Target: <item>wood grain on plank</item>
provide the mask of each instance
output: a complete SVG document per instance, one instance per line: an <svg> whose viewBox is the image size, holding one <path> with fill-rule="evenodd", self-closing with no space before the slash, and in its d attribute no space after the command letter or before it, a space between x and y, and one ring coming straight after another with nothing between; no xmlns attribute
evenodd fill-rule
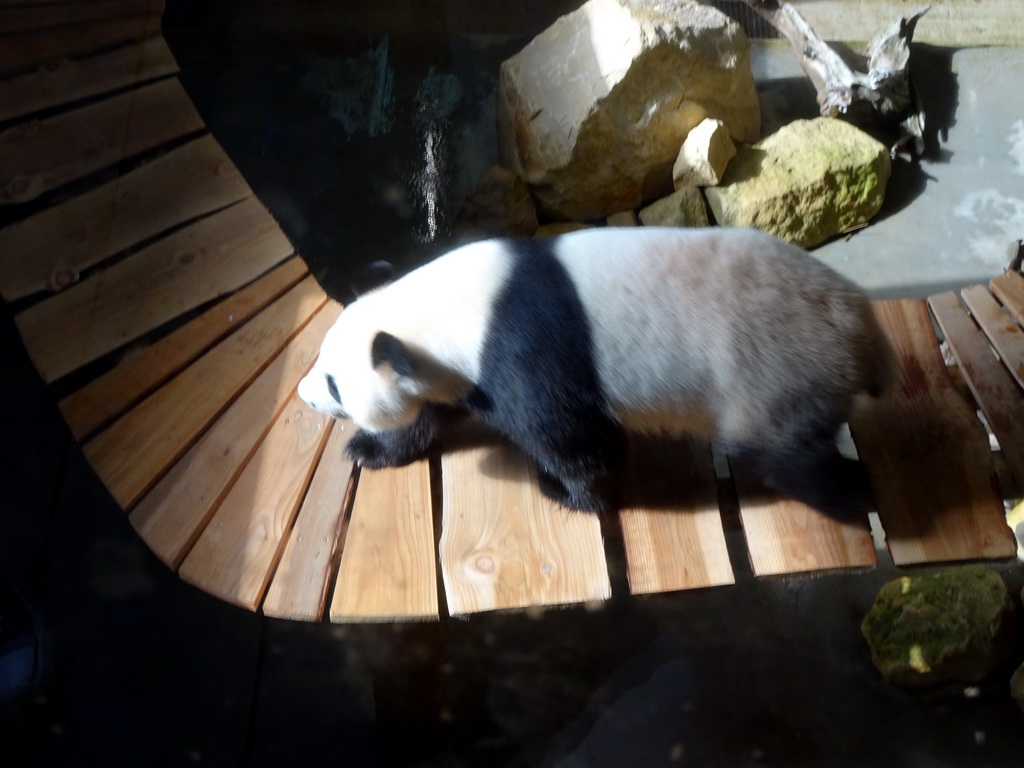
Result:
<svg viewBox="0 0 1024 768"><path fill-rule="evenodd" d="M312 277L308 277L278 300L84 445L85 456L123 509L129 509L191 445L240 393L248 386L327 299Z"/></svg>
<svg viewBox="0 0 1024 768"><path fill-rule="evenodd" d="M211 347L299 282L307 273L306 264L298 257L293 257L286 262L146 348L129 356L116 366L60 402L59 407L76 439L84 440L156 389Z"/></svg>
<svg viewBox="0 0 1024 768"><path fill-rule="evenodd" d="M286 405L181 565L179 575L186 581L233 604L252 610L257 608L268 585L297 512L329 433L330 417L311 409L295 394Z"/></svg>
<svg viewBox="0 0 1024 768"><path fill-rule="evenodd" d="M839 522L800 502L785 498L768 489L750 473L732 462L733 477L740 503L740 513L753 571L757 576L771 576L791 573L814 572L873 567L877 561L867 517L847 522Z"/></svg>
<svg viewBox="0 0 1024 768"><path fill-rule="evenodd" d="M968 307L1007 369L1020 386L1024 388L1024 330L1007 315L987 290L981 286L974 286L963 289L962 295Z"/></svg>
<svg viewBox="0 0 1024 768"><path fill-rule="evenodd" d="M167 78L71 111L9 128L0 134L0 203L22 203L33 199L45 192L180 137L202 130L204 124L177 78Z"/></svg>
<svg viewBox="0 0 1024 768"><path fill-rule="evenodd" d="M850 425L858 452L868 471L890 551L897 565L1013 556L1014 551L996 481L987 433L975 414L955 391L941 356L924 300L894 300L874 303L875 313L894 348L899 365L899 380L889 393L878 399L858 399Z"/></svg>
<svg viewBox="0 0 1024 768"><path fill-rule="evenodd" d="M0 41L0 74L26 71L55 60L86 55L157 35L160 31L160 12L121 18L100 20L49 29L42 29L4 36Z"/></svg>
<svg viewBox="0 0 1024 768"><path fill-rule="evenodd" d="M75 25L90 21L111 19L129 16L161 15L164 7L164 0L95 0L91 2L48 4L15 4L8 6L0 5L0 35L4 35L59 26Z"/></svg>
<svg viewBox="0 0 1024 768"><path fill-rule="evenodd" d="M950 291L929 297L928 302L977 402L981 407L1007 461L1019 482L1024 482L1024 393L1014 380L1005 366L992 351L989 342L968 315L954 293ZM976 286L980 294L976 291L970 292L972 312L977 308L976 319L986 318L988 326L996 337L1011 329L1018 334L1018 352L1024 352L1024 334L1000 308L982 286ZM1024 355L1021 364L1024 368Z"/></svg>
<svg viewBox="0 0 1024 768"><path fill-rule="evenodd" d="M1024 277L1020 273L1008 271L990 280L990 288L1020 325L1024 325Z"/></svg>
<svg viewBox="0 0 1024 768"><path fill-rule="evenodd" d="M624 507L619 514L627 560L627 576L632 594L644 594L735 583L723 530L710 445L705 441L693 439L659 440L638 437L630 440L630 474L624 493Z"/></svg>
<svg viewBox="0 0 1024 768"><path fill-rule="evenodd" d="M427 460L422 460L401 468L360 472L337 580L330 607L330 617L332 622L376 622L406 620L435 621L439 619L430 469Z"/></svg>
<svg viewBox="0 0 1024 768"><path fill-rule="evenodd" d="M60 60L28 73L0 81L0 121L5 121L89 97L101 95L127 86L140 84L177 73L179 67L163 37L158 36L107 52L79 59Z"/></svg>
<svg viewBox="0 0 1024 768"><path fill-rule="evenodd" d="M443 525L440 546L442 568L449 612L453 615L532 606L566 604L608 599L611 588L598 516L563 509L539 493L535 475L522 451L506 444L493 444L448 452L442 457Z"/></svg>
<svg viewBox="0 0 1024 768"><path fill-rule="evenodd" d="M329 301L211 425L139 502L130 512L130 522L154 552L171 567L177 568L263 437L297 387L298 382L311 366L324 335L340 313L340 306Z"/></svg>
<svg viewBox="0 0 1024 768"><path fill-rule="evenodd" d="M323 616L326 609L332 563L337 562L339 539L352 485L353 464L345 454L345 449L356 428L351 422L339 421L334 424L330 438L319 463L265 598L262 610L268 616L298 620L314 621Z"/></svg>
<svg viewBox="0 0 1024 768"><path fill-rule="evenodd" d="M43 290L64 290L76 283L81 272L141 242L177 226L250 197L253 191L213 137L206 135L182 146L116 179L0 231L0 291L8 302Z"/></svg>
<svg viewBox="0 0 1024 768"><path fill-rule="evenodd" d="M50 382L120 347L188 311L240 287L293 254L289 241L255 196L182 229L63 292L33 306L16 316L16 321L29 354L44 380Z"/></svg>

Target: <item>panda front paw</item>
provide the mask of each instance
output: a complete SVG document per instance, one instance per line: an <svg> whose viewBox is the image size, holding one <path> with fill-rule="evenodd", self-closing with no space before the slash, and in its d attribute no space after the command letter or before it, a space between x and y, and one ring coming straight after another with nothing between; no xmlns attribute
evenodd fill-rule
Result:
<svg viewBox="0 0 1024 768"><path fill-rule="evenodd" d="M351 439L346 450L348 457L360 466L369 469L379 469L404 466L426 456L425 450L410 439L409 429L402 429L375 433L360 429Z"/></svg>
<svg viewBox="0 0 1024 768"><path fill-rule="evenodd" d="M388 442L381 434L372 433L360 428L350 440L346 449L346 453L351 460L361 467L372 469L380 469L396 465L391 459Z"/></svg>

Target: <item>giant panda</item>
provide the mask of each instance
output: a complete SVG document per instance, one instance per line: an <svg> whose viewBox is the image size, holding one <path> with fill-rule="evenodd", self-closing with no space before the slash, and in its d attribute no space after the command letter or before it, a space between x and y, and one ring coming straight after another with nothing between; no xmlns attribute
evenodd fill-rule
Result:
<svg viewBox="0 0 1024 768"><path fill-rule="evenodd" d="M626 432L703 435L711 439L773 487L828 514L845 516L853 512L851 465L836 450L835 435L860 391L878 396L894 378L894 356L864 294L855 285L800 248L758 231L721 228L594 228L547 239L493 239L462 246L351 303L326 335L318 359L297 390L306 404L331 416L351 418L360 428L347 447L352 458L366 469L401 465L429 454L456 419L475 416L522 448L535 464L540 491L565 507L594 513L614 509Z"/></svg>

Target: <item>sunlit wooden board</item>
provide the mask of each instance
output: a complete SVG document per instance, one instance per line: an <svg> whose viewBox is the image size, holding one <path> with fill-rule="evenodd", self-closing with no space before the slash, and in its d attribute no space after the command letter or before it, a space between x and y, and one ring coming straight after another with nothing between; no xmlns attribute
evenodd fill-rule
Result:
<svg viewBox="0 0 1024 768"><path fill-rule="evenodd" d="M977 402L986 416L987 421L998 441L1004 457L1020 483L1024 483L1024 393L1003 363L993 352L988 340L968 315L954 293L950 291L929 297L928 302ZM987 320L993 335L1009 334L1009 325L1019 336L1018 343L1024 342L1024 334L998 306L985 289L978 287L988 297L987 301L975 292L972 302L973 306Z"/></svg>
<svg viewBox="0 0 1024 768"><path fill-rule="evenodd" d="M734 578L723 529L715 475L710 446L707 442L695 439L661 440L635 438L631 442L630 462L631 470L623 501L625 506L619 514L627 560L627 575L631 593L640 594L731 584Z"/></svg>
<svg viewBox="0 0 1024 768"><path fill-rule="evenodd" d="M214 138L206 135L169 152L95 189L56 205L0 231L0 292L8 302L38 291L67 289L78 281L80 273L129 248L180 225L229 206L251 196L252 191Z"/></svg>
<svg viewBox="0 0 1024 768"><path fill-rule="evenodd" d="M520 450L501 443L446 452L442 459L443 521L440 551L448 609L454 615L485 611L574 603L607 599L611 591L599 517L562 508L540 494L534 473Z"/></svg>
<svg viewBox="0 0 1024 768"><path fill-rule="evenodd" d="M294 257L152 344L126 358L113 368L62 400L58 406L76 439L84 440L156 389L216 343L220 341L290 289L308 274L305 263L299 257Z"/></svg>
<svg viewBox="0 0 1024 768"><path fill-rule="evenodd" d="M336 622L435 621L439 619L436 560L429 462L422 460L401 468L360 472L337 580L330 604L330 620Z"/></svg>
<svg viewBox="0 0 1024 768"><path fill-rule="evenodd" d="M190 310L246 284L292 254L292 245L257 198L250 198L184 228L62 292L27 309L15 318L27 350L43 379L51 382L114 350Z"/></svg>
<svg viewBox="0 0 1024 768"><path fill-rule="evenodd" d="M897 385L882 398L859 400L850 424L858 452L867 469L890 552L897 565L1005 557L1013 556L1015 549L1005 518L986 430L954 388L939 350L924 300L895 300L874 303L874 311L895 349L900 368Z"/></svg>
<svg viewBox="0 0 1024 768"><path fill-rule="evenodd" d="M337 317L341 307L332 302L324 306L230 405L138 503L130 512L130 522L154 552L170 566L177 567L207 524L210 517L295 389L299 380L311 367L324 334Z"/></svg>
<svg viewBox="0 0 1024 768"><path fill-rule="evenodd" d="M86 98L100 95L132 85L136 85L177 73L179 67L163 37L158 36L109 51L77 59L62 59L24 74L0 80L0 121L5 121Z"/></svg>
<svg viewBox="0 0 1024 768"><path fill-rule="evenodd" d="M278 354L288 341L328 299L310 276L147 398L83 446L85 456L122 508L130 508L192 444Z"/></svg>
<svg viewBox="0 0 1024 768"><path fill-rule="evenodd" d="M184 89L176 78L167 78L76 109L9 128L0 133L0 204L27 202L45 192L204 128L203 122Z"/></svg>
<svg viewBox="0 0 1024 768"><path fill-rule="evenodd" d="M345 456L345 449L356 428L351 422L342 421L335 424L295 523L262 607L263 612L269 616L299 620L315 621L325 614L332 565L340 554L339 544L353 480L353 463Z"/></svg>

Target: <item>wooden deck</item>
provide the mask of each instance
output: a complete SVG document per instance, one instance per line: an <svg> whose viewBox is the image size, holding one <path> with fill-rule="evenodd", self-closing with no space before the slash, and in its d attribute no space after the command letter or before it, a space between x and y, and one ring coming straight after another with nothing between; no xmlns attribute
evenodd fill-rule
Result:
<svg viewBox="0 0 1024 768"><path fill-rule="evenodd" d="M353 427L312 412L295 396L296 385L314 360L323 333L343 309L324 294L275 222L205 126L176 77L177 64L159 34L160 1L0 5L0 201L17 220L0 231L0 287L41 377L63 394L58 405L92 466L152 550L184 579L232 603L278 617L345 622L435 620L445 615L605 600L612 592L609 563L624 556L630 593L641 594L727 585L735 579L725 532L741 522L751 570L760 576L870 568L877 558L867 519L844 526L768 493L746 478L717 479L710 446L700 441L634 444L627 507L612 521L564 511L539 495L529 467L517 451L494 443L476 444L399 470L355 472L343 453ZM1020 488L1024 472L1024 277L1008 272L986 285L918 300L880 302L875 307L902 360L901 384L885 399L860 404L850 428L872 484L889 552L898 565L1013 557L1016 545L1005 522L999 476ZM932 313L959 364L951 370L940 354ZM993 453L975 399L1002 448Z"/></svg>

